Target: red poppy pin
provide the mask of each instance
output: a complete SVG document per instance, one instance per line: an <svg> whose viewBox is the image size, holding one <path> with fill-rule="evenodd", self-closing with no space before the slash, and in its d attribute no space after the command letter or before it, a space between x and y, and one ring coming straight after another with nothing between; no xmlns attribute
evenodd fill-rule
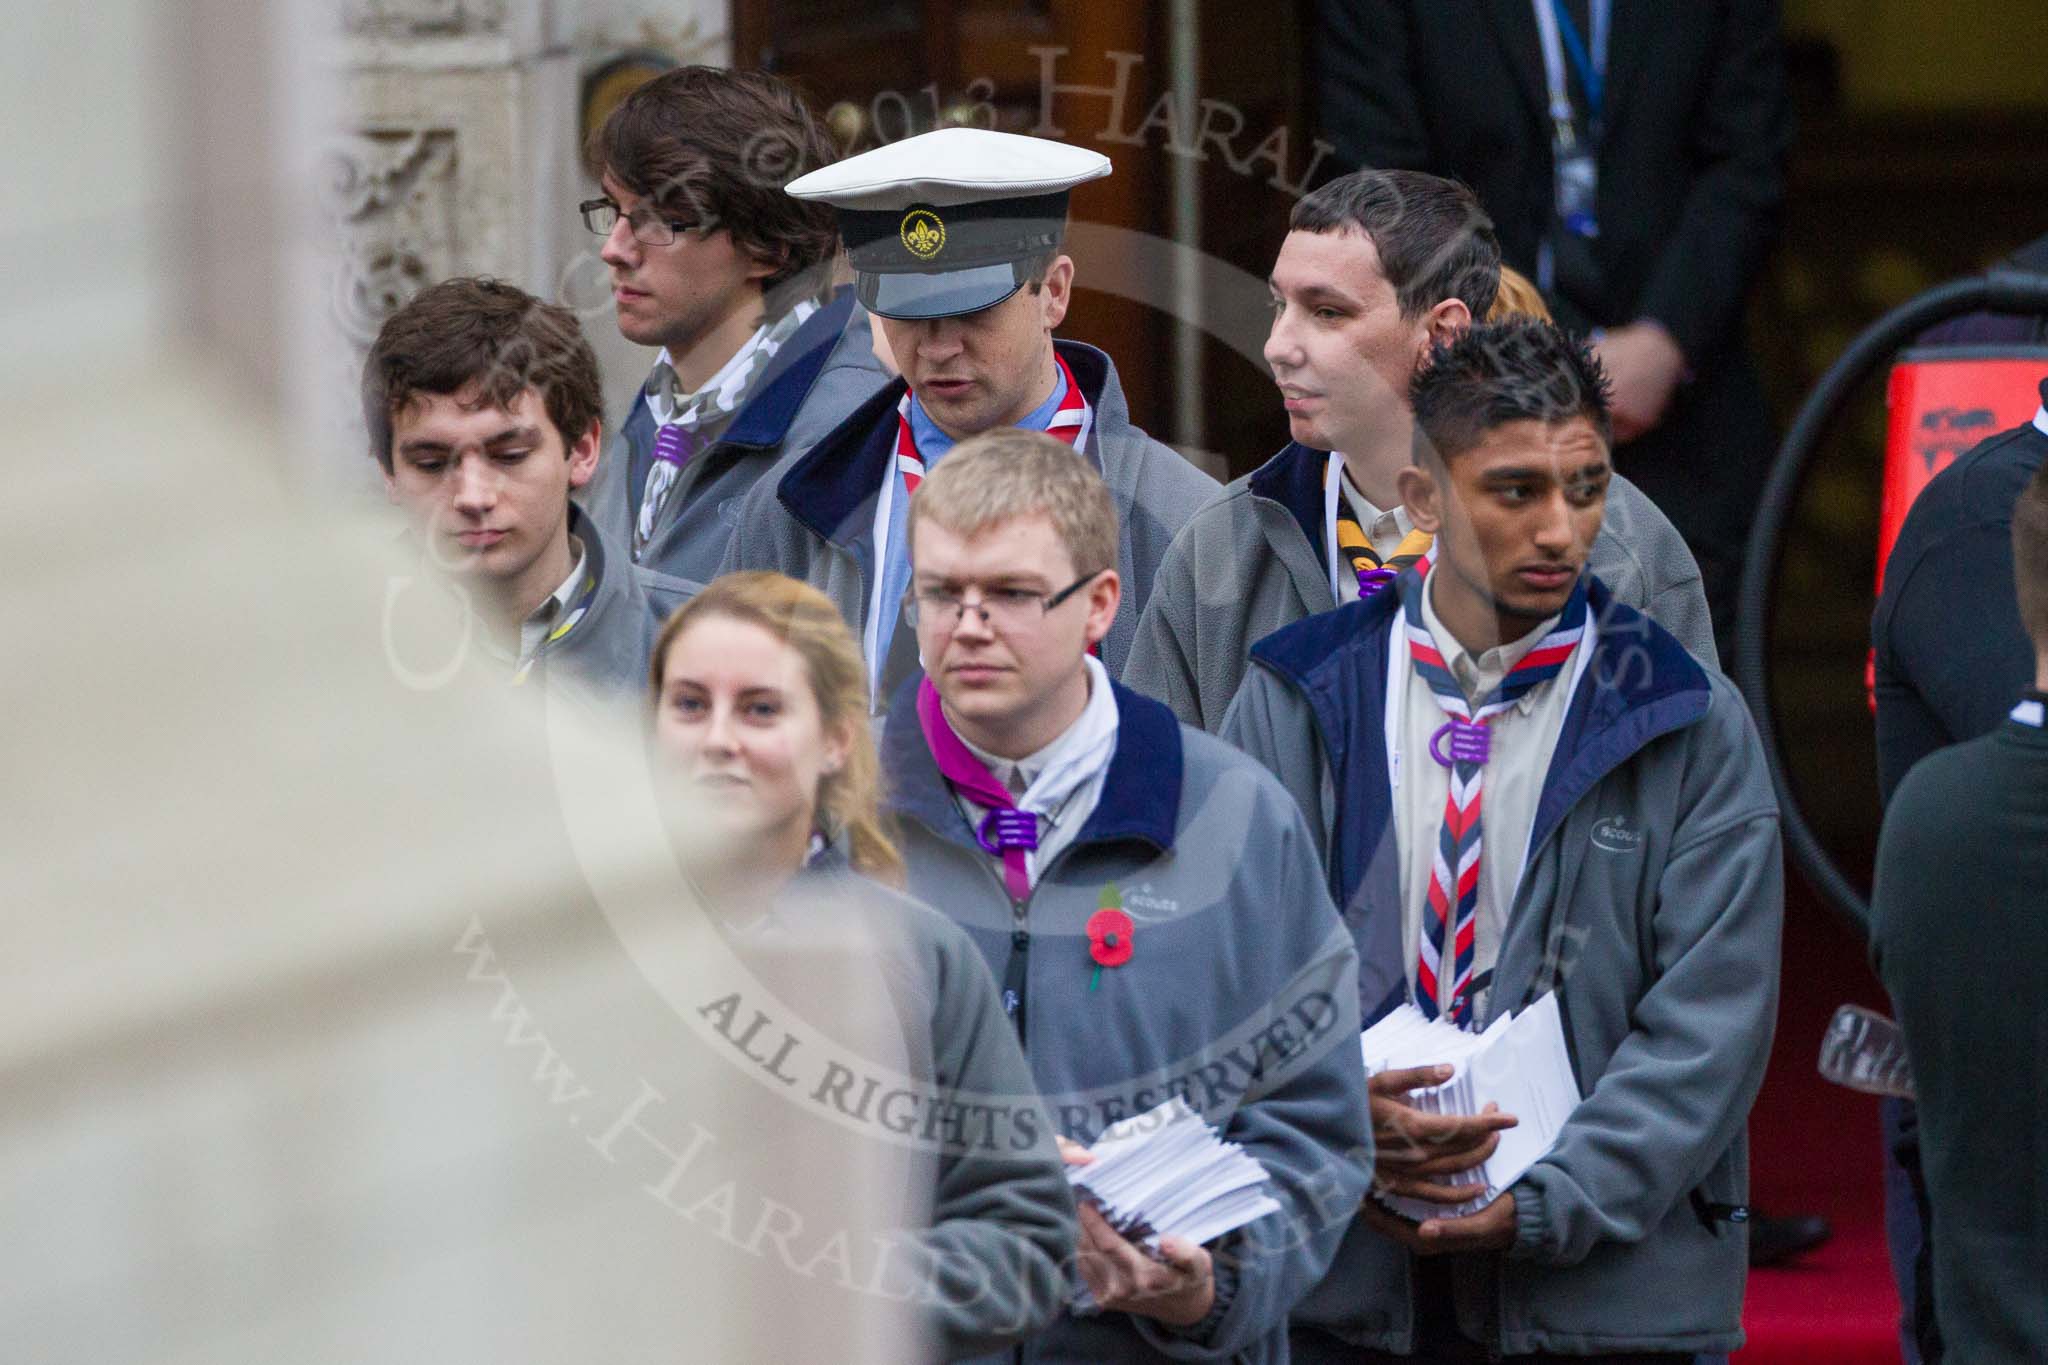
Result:
<svg viewBox="0 0 2048 1365"><path fill-rule="evenodd" d="M1112 882L1103 889L1099 901L1099 908L1086 923L1091 958L1097 966L1090 983L1090 990L1097 989L1103 968L1119 967L1130 960L1133 950L1134 922L1122 907L1119 888Z"/></svg>

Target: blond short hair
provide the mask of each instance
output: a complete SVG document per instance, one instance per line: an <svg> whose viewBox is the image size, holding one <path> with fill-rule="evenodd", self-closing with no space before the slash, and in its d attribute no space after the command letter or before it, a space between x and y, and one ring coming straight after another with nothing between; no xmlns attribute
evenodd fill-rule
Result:
<svg viewBox="0 0 2048 1365"><path fill-rule="evenodd" d="M926 476L910 501L905 539L914 547L916 524L924 517L961 537L971 537L999 523L1034 513L1047 515L1079 575L1117 568L1119 534L1116 508L1111 495L1094 465L1065 442L1043 433L1019 428L999 428L963 440Z"/></svg>
<svg viewBox="0 0 2048 1365"><path fill-rule="evenodd" d="M1532 318L1547 322L1554 320L1548 305L1533 283L1524 275L1510 267L1503 265L1500 270L1500 279L1494 302L1483 321L1491 323L1518 317Z"/></svg>

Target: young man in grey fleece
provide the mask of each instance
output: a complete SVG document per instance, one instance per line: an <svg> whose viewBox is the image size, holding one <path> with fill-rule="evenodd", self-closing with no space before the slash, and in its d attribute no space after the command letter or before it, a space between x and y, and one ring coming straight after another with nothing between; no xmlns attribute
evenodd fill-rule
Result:
<svg viewBox="0 0 2048 1365"><path fill-rule="evenodd" d="M1368 1019L1402 1003L1476 1029L1556 991L1580 1101L1547 1154L1482 1211L1415 1224L1366 1204L1328 1275L1295 1314L1295 1361L1484 1360L1587 1356L1634 1362L1737 1348L1746 1271L1746 1117L1768 1061L1777 997L1782 886L1777 804L1743 699L1651 619L1618 602L1587 564L1612 472L1603 373L1585 348L1544 322L1477 326L1434 355L1413 385L1418 465L1400 475L1404 505L1437 542L1428 574L1404 571L1390 589L1264 639L1222 731L1287 781L1320 837L1331 891L1356 936ZM1427 1067L1372 1077L1377 1181L1394 1192L1450 1204L1466 1197L1440 1179L1484 1160L1513 1115L1459 1119L1416 1112L1406 1092L1443 1079Z"/></svg>
<svg viewBox="0 0 2048 1365"><path fill-rule="evenodd" d="M1425 173L1394 170L1348 174L1298 202L1270 279L1274 313L1266 354L1288 414L1293 441L1262 467L1225 487L1179 531L1162 562L1121 678L1127 686L1167 702L1184 721L1215 731L1244 675L1251 646L1282 626L1357 599L1378 566L1397 569L1428 549L1403 508L1394 481L1410 460L1409 377L1429 349L1489 314L1500 278L1500 253L1490 220L1464 185ZM1698 566L1674 526L1637 488L1615 475L1602 531L1592 548L1592 567L1619 600L1648 613L1710 668L1718 663Z"/></svg>
<svg viewBox="0 0 2048 1365"><path fill-rule="evenodd" d="M695 592L697 583L638 566L570 498L600 466L601 387L596 360L572 313L497 280L460 278L428 286L386 320L364 363L361 398L369 442L390 498L407 516L421 554L450 593L395 591L387 597L384 633L393 664L430 677L477 641L514 681L566 685L593 697L639 700L653 637L665 615Z"/></svg>
<svg viewBox="0 0 2048 1365"><path fill-rule="evenodd" d="M1323 1273L1366 1188L1370 1157L1354 950L1323 889L1312 836L1285 790L1246 756L1176 720L1164 706L1118 687L1091 651L1115 621L1122 588L1113 497L1087 459L1045 434L1007 428L966 440L921 484L911 510L913 622L930 677L907 684L892 706L882 754L913 894L957 919L987 957L1054 1123L1070 1144L1089 1144L1111 1125L1178 1096L1264 1167L1281 1208L1203 1246L1166 1236L1154 1261L1084 1206L1077 1263L1088 1301L1024 1344L1024 1360L1286 1359L1287 1314Z"/></svg>

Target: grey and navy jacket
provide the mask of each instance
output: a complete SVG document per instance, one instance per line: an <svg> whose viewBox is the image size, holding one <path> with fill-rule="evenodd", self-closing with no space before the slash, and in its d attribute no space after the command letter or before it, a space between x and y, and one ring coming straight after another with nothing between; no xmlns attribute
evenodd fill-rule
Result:
<svg viewBox="0 0 2048 1365"><path fill-rule="evenodd" d="M850 287L838 290L782 347L718 439L689 462L671 493L637 562L647 567L701 584L716 576L747 491L784 455L804 451L833 429L887 381L889 375L873 355L868 315L857 307ZM618 435L581 498L615 544L629 553L658 428L639 389Z"/></svg>
<svg viewBox="0 0 2048 1365"><path fill-rule="evenodd" d="M588 560L586 570L597 578L597 588L587 613L567 635L544 649L537 668L552 687L567 683L611 699L639 699L646 694L652 642L666 616L698 590L698 583L632 565L619 542L609 539L573 501L569 507L569 531L582 543Z"/></svg>
<svg viewBox="0 0 2048 1365"><path fill-rule="evenodd" d="M1551 1152L1515 1184L1516 1238L1508 1253L1461 1256L1454 1262L1461 1330L1501 1353L1722 1352L1738 1347L1746 1262L1746 1117L1765 1070L1775 1020L1783 894L1777 806L1751 719L1736 689L1594 578L1587 587L1599 632L1555 747L1480 1025L1556 989L1583 1099ZM1406 993L1399 869L1384 730L1389 634L1399 618L1399 593L1388 593L1304 620L1262 641L1222 732L1283 778L1310 817L1324 855L1329 887L1359 947L1362 1013L1369 1022ZM1353 1225L1331 1273L1300 1308L1297 1319L1351 1342L1401 1354L1412 1349L1415 1315L1410 1255L1362 1221Z"/></svg>
<svg viewBox="0 0 2048 1365"><path fill-rule="evenodd" d="M1162 705L1117 687L1118 736L1099 803L1074 840L1044 868L1026 903L1014 904L929 753L907 686L893 705L882 752L914 895L960 922L994 972L1053 1120L1064 1135L1088 1144L1112 1123L1179 1096L1266 1167L1283 1209L1217 1241L1218 1300L1208 1319L1182 1332L1126 1313L1070 1312L1024 1346L1029 1361L1285 1360L1287 1314L1323 1273L1370 1180L1371 1140L1358 1028L1355 952L1323 889L1311 835L1287 793L1255 764L1214 738L1180 725ZM1135 922L1129 961L1097 969L1086 932L1089 919L1106 904L1122 908Z"/></svg>
<svg viewBox="0 0 2048 1365"><path fill-rule="evenodd" d="M898 406L906 386L900 378L880 390L836 431L803 454L787 458L747 496L720 572L766 568L807 581L828 595L862 639L875 579L873 524L882 481L893 472ZM1122 670L1159 565L1174 534L1219 486L1176 452L1134 427L1114 366L1106 354L1081 342L1055 341L1093 411L1084 453L1100 470L1115 501L1121 528L1118 568L1123 584L1122 606L1101 646L1101 658L1113 677ZM877 700L888 699L916 667L914 631L898 630Z"/></svg>
<svg viewBox="0 0 2048 1365"><path fill-rule="evenodd" d="M1183 720L1215 733L1245 674L1251 647L1276 630L1335 606L1325 549L1324 482L1328 453L1294 443L1286 447L1259 469L1233 482L1196 513L1165 555L1121 678L1126 685L1166 702ZM1718 666L1710 620L1697 564L1673 525L1634 485L1617 474L1610 485L1605 520L1591 551L1590 566L1623 601L1650 614L1708 666Z"/></svg>

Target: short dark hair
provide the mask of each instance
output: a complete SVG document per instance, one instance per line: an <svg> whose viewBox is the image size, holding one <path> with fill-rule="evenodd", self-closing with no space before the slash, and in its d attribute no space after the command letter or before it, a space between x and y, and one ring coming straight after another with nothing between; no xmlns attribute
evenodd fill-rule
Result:
<svg viewBox="0 0 2048 1365"><path fill-rule="evenodd" d="M482 277L452 279L424 288L385 321L365 361L360 393L372 453L388 474L393 470L393 417L419 394L451 395L478 381L480 401L508 409L527 388L537 391L565 446L571 446L602 418L603 396L597 361L573 313L501 281Z"/></svg>
<svg viewBox="0 0 2048 1365"><path fill-rule="evenodd" d="M1290 216L1289 230L1322 234L1356 229L1373 241L1384 275L1393 287L1403 317L1412 318L1450 297L1463 300L1475 321L1487 317L1499 285L1501 254L1493 224L1472 191L1461 182L1417 171L1365 169L1336 178L1297 202Z"/></svg>
<svg viewBox="0 0 2048 1365"><path fill-rule="evenodd" d="M1498 323L1474 325L1447 344L1438 342L1410 381L1416 463L1446 461L1479 445L1492 430L1516 421L1535 420L1549 425L1582 416L1593 423L1604 444L1612 445L1607 376L1598 358L1576 338L1550 322L1529 318L1516 318Z"/></svg>
<svg viewBox="0 0 2048 1365"><path fill-rule="evenodd" d="M2021 492L2013 507L2012 536L2015 588L2022 624L2037 651L2048 649L2048 462L2044 462Z"/></svg>
<svg viewBox="0 0 2048 1365"><path fill-rule="evenodd" d="M593 175L609 174L623 186L665 211L710 230L724 229L744 252L775 267L762 286L769 295L818 292L838 245L837 223L829 205L793 198L783 191L789 181L838 159L837 145L794 87L766 72L689 66L664 72L631 92L592 135L585 156Z"/></svg>

